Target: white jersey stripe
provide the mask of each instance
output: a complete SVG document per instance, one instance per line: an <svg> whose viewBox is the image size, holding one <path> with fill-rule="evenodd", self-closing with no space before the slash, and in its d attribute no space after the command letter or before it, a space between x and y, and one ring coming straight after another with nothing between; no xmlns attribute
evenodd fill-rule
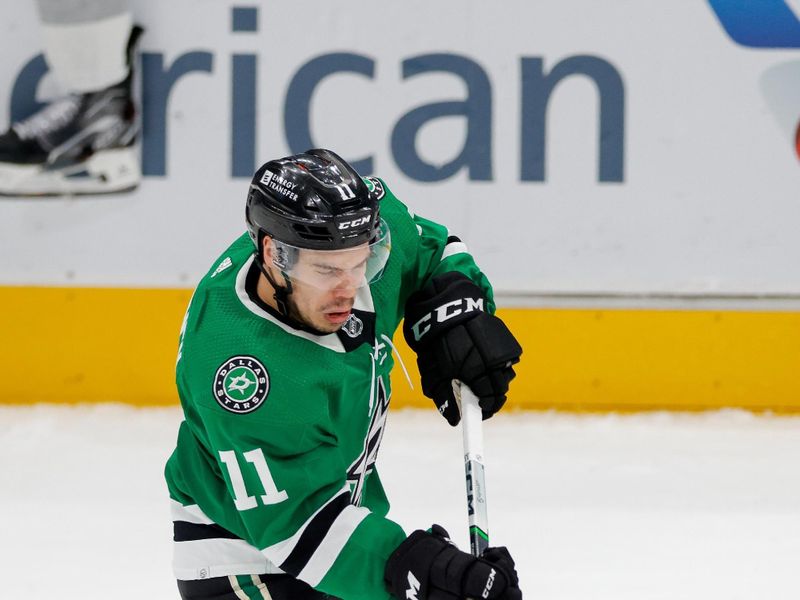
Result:
<svg viewBox="0 0 800 600"><path fill-rule="evenodd" d="M463 253L467 253L468 249L466 245L462 242L452 242L445 245L444 251L442 255L441 260L445 260L447 258L456 254Z"/></svg>
<svg viewBox="0 0 800 600"><path fill-rule="evenodd" d="M214 523L200 508L197 504L193 505L184 506L171 498L170 503L171 516L173 521L182 521L191 523L208 525Z"/></svg>
<svg viewBox="0 0 800 600"><path fill-rule="evenodd" d="M267 573L283 573L280 569L271 564L259 550L244 540L236 539L214 538L210 539L177 542L173 542L173 571L177 580L194 580L238 574Z"/></svg>
<svg viewBox="0 0 800 600"><path fill-rule="evenodd" d="M271 563L279 565L286 560L297 543L303 532L306 524L304 524L294 535L289 538L263 549L262 552Z"/></svg>
<svg viewBox="0 0 800 600"><path fill-rule="evenodd" d="M314 588L322 580L357 527L371 512L367 509L350 505L339 515L303 570L299 573L298 578L306 582Z"/></svg>
<svg viewBox="0 0 800 600"><path fill-rule="evenodd" d="M261 550L270 562L275 565L281 565L289 556L299 540L308 525L321 510L331 502L337 499L343 492L350 493L349 487L346 483L342 489L338 492L327 502L311 515L291 537Z"/></svg>

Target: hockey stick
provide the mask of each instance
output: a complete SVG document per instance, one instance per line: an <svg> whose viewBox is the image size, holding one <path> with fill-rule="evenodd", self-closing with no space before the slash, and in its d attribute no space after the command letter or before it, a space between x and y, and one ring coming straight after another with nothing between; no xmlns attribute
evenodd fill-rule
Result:
<svg viewBox="0 0 800 600"><path fill-rule="evenodd" d="M470 550L474 556L481 556L489 545L487 509L483 451L482 412L478 403L478 399L466 385L454 381L454 389L461 408L467 502L469 525Z"/></svg>

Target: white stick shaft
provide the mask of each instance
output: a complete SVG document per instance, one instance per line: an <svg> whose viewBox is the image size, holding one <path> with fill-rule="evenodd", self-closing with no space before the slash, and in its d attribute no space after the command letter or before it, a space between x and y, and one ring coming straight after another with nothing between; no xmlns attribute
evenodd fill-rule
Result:
<svg viewBox="0 0 800 600"><path fill-rule="evenodd" d="M480 556L488 546L488 523L483 452L482 412L478 403L478 399L467 386L460 384L460 391L460 404L462 419L462 425L469 524L470 547L473 555Z"/></svg>

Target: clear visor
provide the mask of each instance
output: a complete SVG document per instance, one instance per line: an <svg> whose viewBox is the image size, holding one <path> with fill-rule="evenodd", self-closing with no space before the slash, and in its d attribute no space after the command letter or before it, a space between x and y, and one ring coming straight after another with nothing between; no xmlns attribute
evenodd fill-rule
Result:
<svg viewBox="0 0 800 600"><path fill-rule="evenodd" d="M346 289L356 289L370 284L378 279L382 273L390 254L391 244L389 228L381 218L377 239L371 243L340 250L313 250L296 247L286 243L273 240L273 264L294 283L298 282L321 290Z"/></svg>

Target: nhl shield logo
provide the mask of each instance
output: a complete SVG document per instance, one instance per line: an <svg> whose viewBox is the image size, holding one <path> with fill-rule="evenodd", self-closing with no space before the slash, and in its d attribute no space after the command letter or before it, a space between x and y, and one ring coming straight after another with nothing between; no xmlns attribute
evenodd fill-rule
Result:
<svg viewBox="0 0 800 600"><path fill-rule="evenodd" d="M364 327L362 320L358 318L355 314L351 313L347 321L343 324L341 328L349 337L354 339L358 337L363 331Z"/></svg>
<svg viewBox="0 0 800 600"><path fill-rule="evenodd" d="M269 375L263 364L253 356L235 356L224 362L216 372L213 385L213 395L218 404L227 411L239 414L246 414L254 411L263 405L269 390Z"/></svg>

